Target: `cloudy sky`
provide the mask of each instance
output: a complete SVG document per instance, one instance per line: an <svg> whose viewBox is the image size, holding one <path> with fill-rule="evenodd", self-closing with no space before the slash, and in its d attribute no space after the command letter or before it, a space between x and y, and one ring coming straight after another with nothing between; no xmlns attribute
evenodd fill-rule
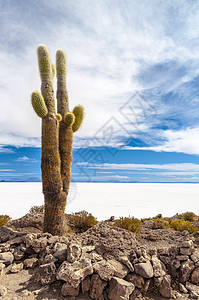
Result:
<svg viewBox="0 0 199 300"><path fill-rule="evenodd" d="M40 143L41 121L35 114L31 106L30 98L31 92L40 88L36 51L38 44L46 44L51 52L52 61L55 61L56 50L62 48L66 51L68 60L68 70L67 83L71 111L76 104L82 104L85 108L85 119L82 127L75 135L73 157L72 177L74 181L115 181L128 182L133 181L152 182L199 182L199 20L199 5L198 1L125 0L121 1L117 0L47 0L5 0L0 2L0 149L0 180L35 180L40 177Z"/></svg>

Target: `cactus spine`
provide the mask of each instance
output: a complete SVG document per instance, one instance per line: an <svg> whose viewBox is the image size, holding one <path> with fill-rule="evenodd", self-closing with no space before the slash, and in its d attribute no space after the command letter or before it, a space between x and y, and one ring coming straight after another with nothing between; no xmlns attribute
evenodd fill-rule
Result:
<svg viewBox="0 0 199 300"><path fill-rule="evenodd" d="M56 54L56 67L52 64L48 48L44 45L39 45L37 51L39 68L41 80L41 94L38 92L33 92L31 96L32 105L38 116L42 118L42 145L41 149L42 153L41 160L42 182L45 205L44 222L43 232L48 232L54 235L60 235L64 234L64 228L63 224L66 201L68 193L71 175L72 154L73 132L77 130L77 125L74 131L73 125L77 122L79 128L83 119L83 112L81 113L69 112L68 96L66 86L66 53L62 50L58 50ZM57 77L57 112L56 114L53 86L53 79L56 73Z"/></svg>

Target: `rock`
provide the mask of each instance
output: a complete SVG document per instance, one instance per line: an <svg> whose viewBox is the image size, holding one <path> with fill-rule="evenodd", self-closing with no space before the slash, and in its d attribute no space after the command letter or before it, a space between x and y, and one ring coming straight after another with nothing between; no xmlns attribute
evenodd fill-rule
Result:
<svg viewBox="0 0 199 300"><path fill-rule="evenodd" d="M58 260L62 262L66 260L67 254L67 247L69 247L65 244L63 244L56 250L58 251L54 252L53 256L58 259Z"/></svg>
<svg viewBox="0 0 199 300"><path fill-rule="evenodd" d="M82 253L87 253L91 252L95 250L95 246L85 246L83 247L82 248Z"/></svg>
<svg viewBox="0 0 199 300"><path fill-rule="evenodd" d="M191 258L195 263L199 261L199 248L195 249L195 250L191 256Z"/></svg>
<svg viewBox="0 0 199 300"><path fill-rule="evenodd" d="M23 261L25 267L30 268L34 268L38 263L38 259L33 257L34 258L25 259L24 262Z"/></svg>
<svg viewBox="0 0 199 300"><path fill-rule="evenodd" d="M90 260L86 259L82 259L78 261L73 262L75 263L70 263L66 261L62 263L57 272L57 280L63 280L69 282L75 288L77 288L82 280L88 275L92 274L93 272L93 268Z"/></svg>
<svg viewBox="0 0 199 300"><path fill-rule="evenodd" d="M16 264L14 263L11 268L10 271L12 273L16 273L20 272L23 268L23 263Z"/></svg>
<svg viewBox="0 0 199 300"><path fill-rule="evenodd" d="M0 262L0 280L1 278L4 274L5 266L6 265Z"/></svg>
<svg viewBox="0 0 199 300"><path fill-rule="evenodd" d="M180 271L180 281L183 282L188 281L190 275L194 268L194 263L190 260L188 260L186 261L181 264Z"/></svg>
<svg viewBox="0 0 199 300"><path fill-rule="evenodd" d="M56 268L54 263L52 262L47 264L41 265L39 267L39 273L41 284L44 285L49 284L55 281L56 279Z"/></svg>
<svg viewBox="0 0 199 300"><path fill-rule="evenodd" d="M171 283L171 279L170 275L165 275L163 278L161 285L159 288L159 291L162 296L166 298L171 298L171 292L172 290L170 285Z"/></svg>
<svg viewBox="0 0 199 300"><path fill-rule="evenodd" d="M115 272L115 268L107 261L105 260L103 260L98 262L94 264L93 265L93 270L100 276L102 280L106 281L110 281L112 277L113 277Z"/></svg>
<svg viewBox="0 0 199 300"><path fill-rule="evenodd" d="M151 220L147 220L143 222L141 226L151 229L153 229L154 225L154 222Z"/></svg>
<svg viewBox="0 0 199 300"><path fill-rule="evenodd" d="M114 276L118 277L122 279L129 273L129 269L124 265L122 263L115 260L108 260L107 262L113 266L114 270Z"/></svg>
<svg viewBox="0 0 199 300"><path fill-rule="evenodd" d="M191 275L191 282L195 284L199 284L199 267L195 268L197 269L194 269Z"/></svg>
<svg viewBox="0 0 199 300"><path fill-rule="evenodd" d="M113 277L110 282L109 285L109 292L108 296L110 300L122 300L129 299L130 294L134 291L135 287L133 284L133 283L128 282L122 279L115 277Z"/></svg>
<svg viewBox="0 0 199 300"><path fill-rule="evenodd" d="M61 294L64 296L78 296L79 292L79 286L76 288L73 287L70 283L66 282L67 283L64 283L61 289Z"/></svg>
<svg viewBox="0 0 199 300"><path fill-rule="evenodd" d="M180 254L185 255L191 255L193 251L191 248L182 248L181 246L180 250Z"/></svg>
<svg viewBox="0 0 199 300"><path fill-rule="evenodd" d="M131 294L129 299L132 300L143 300L143 296L141 292L136 288L135 289L132 294Z"/></svg>
<svg viewBox="0 0 199 300"><path fill-rule="evenodd" d="M181 265L179 260L177 259L173 259L171 262L171 266L175 268L176 269L178 269L180 266Z"/></svg>
<svg viewBox="0 0 199 300"><path fill-rule="evenodd" d="M193 241L191 240L187 240L189 241L183 241L181 245L181 247L189 248L193 246Z"/></svg>
<svg viewBox="0 0 199 300"><path fill-rule="evenodd" d="M180 261L185 261L189 259L189 256L187 255L180 255L176 256L176 259Z"/></svg>
<svg viewBox="0 0 199 300"><path fill-rule="evenodd" d="M52 254L47 254L44 258L44 263L43 261L44 264L52 262L54 262L54 263L58 261L57 257L56 259Z"/></svg>
<svg viewBox="0 0 199 300"><path fill-rule="evenodd" d="M188 292L184 285L181 283L179 283L179 290L184 293L187 293Z"/></svg>
<svg viewBox="0 0 199 300"><path fill-rule="evenodd" d="M189 293L190 298L194 299L198 299L199 295L196 293L192 291L191 290L190 295Z"/></svg>
<svg viewBox="0 0 199 300"><path fill-rule="evenodd" d="M22 240L22 236L17 236L19 237L16 237L6 242L6 244L11 245L15 244L19 244L22 243L23 239Z"/></svg>
<svg viewBox="0 0 199 300"><path fill-rule="evenodd" d="M40 253L42 250L46 249L48 240L47 241L47 237L41 237L38 239L33 240L32 246L34 250L36 253Z"/></svg>
<svg viewBox="0 0 199 300"><path fill-rule="evenodd" d="M12 239L18 236L19 234L19 233L11 229L5 227L5 226L1 226L3 227L0 227L0 243L7 242L7 241Z"/></svg>
<svg viewBox="0 0 199 300"><path fill-rule="evenodd" d="M151 259L152 264L153 268L153 272L154 272L153 276L158 277L163 277L166 273L166 268L163 263L159 260L157 256L153 255Z"/></svg>
<svg viewBox="0 0 199 300"><path fill-rule="evenodd" d="M58 242L59 241L59 237L57 236L52 236L48 239L48 243L52 245Z"/></svg>
<svg viewBox="0 0 199 300"><path fill-rule="evenodd" d="M89 291L90 289L91 284L91 280L89 276L87 276L82 282L81 286L82 290L82 292L83 294Z"/></svg>
<svg viewBox="0 0 199 300"><path fill-rule="evenodd" d="M162 262L166 265L170 263L171 262L171 258L167 256L161 255L159 256L161 257L159 257Z"/></svg>
<svg viewBox="0 0 199 300"><path fill-rule="evenodd" d="M138 289L142 289L143 288L145 283L144 278L139 275L138 275L134 273L132 273L128 274L125 278L125 280L134 284L134 286L138 288Z"/></svg>
<svg viewBox="0 0 199 300"><path fill-rule="evenodd" d="M35 240L37 239L37 234L35 233L29 233L31 234L27 234L23 236L23 243L25 243L26 247L29 247L33 245Z"/></svg>
<svg viewBox="0 0 199 300"><path fill-rule="evenodd" d="M81 245L75 244L71 243L73 244L69 244L67 248L67 261L72 263L73 262L74 262L80 259L82 252L82 250L80 246Z"/></svg>
<svg viewBox="0 0 199 300"><path fill-rule="evenodd" d="M120 262L127 266L128 269L132 272L134 272L134 268L127 256L123 256L121 257L120 258Z"/></svg>
<svg viewBox="0 0 199 300"><path fill-rule="evenodd" d="M3 252L5 253L0 253L0 262L1 262L7 265L12 264L12 263L14 259L14 257L12 253L10 252Z"/></svg>
<svg viewBox="0 0 199 300"><path fill-rule="evenodd" d="M8 252L10 249L10 245L8 244L1 244L0 247L0 253L4 252Z"/></svg>
<svg viewBox="0 0 199 300"><path fill-rule="evenodd" d="M0 286L0 295L1 297L5 297L7 294L7 288L3 286Z"/></svg>
<svg viewBox="0 0 199 300"><path fill-rule="evenodd" d="M94 299L98 299L101 294L103 293L103 291L107 284L108 283L103 280L102 280L98 274L93 274L91 278L90 295L91 298Z"/></svg>
<svg viewBox="0 0 199 300"><path fill-rule="evenodd" d="M15 249L14 254L13 252L14 258L15 260L19 260L24 257L25 253L24 255L24 252L19 249Z"/></svg>
<svg viewBox="0 0 199 300"><path fill-rule="evenodd" d="M185 285L188 290L195 293L199 296L199 286L193 284L187 281Z"/></svg>
<svg viewBox="0 0 199 300"><path fill-rule="evenodd" d="M154 273L153 274L153 269L151 264L149 261L145 263L139 263L134 265L135 269L135 273L145 278L152 278Z"/></svg>

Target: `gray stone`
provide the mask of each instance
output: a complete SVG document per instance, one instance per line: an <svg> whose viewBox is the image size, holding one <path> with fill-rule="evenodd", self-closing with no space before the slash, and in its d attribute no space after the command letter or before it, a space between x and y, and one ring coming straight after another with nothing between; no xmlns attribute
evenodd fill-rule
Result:
<svg viewBox="0 0 199 300"><path fill-rule="evenodd" d="M125 281L125 280L115 277L113 277L110 282L109 285L109 292L108 296L110 300L122 300L129 299L130 293L131 295L135 288L135 287L133 283Z"/></svg>
<svg viewBox="0 0 199 300"><path fill-rule="evenodd" d="M113 277L115 272L115 268L107 261L105 260L103 260L98 262L94 264L93 265L93 270L100 276L102 280L106 281L110 281L112 277Z"/></svg>
<svg viewBox="0 0 199 300"><path fill-rule="evenodd" d="M180 255L176 256L176 259L180 261L185 261L189 259L189 256L187 255Z"/></svg>
<svg viewBox="0 0 199 300"><path fill-rule="evenodd" d="M180 254L185 255L191 255L193 251L191 248L182 248L181 246L180 250Z"/></svg>
<svg viewBox="0 0 199 300"><path fill-rule="evenodd" d="M7 265L12 264L12 263L14 259L14 257L12 253L10 252L3 252L5 253L0 253L0 262L1 262Z"/></svg>
<svg viewBox="0 0 199 300"><path fill-rule="evenodd" d="M158 277L163 277L166 273L166 268L163 263L159 260L157 256L153 255L151 259L152 264L153 268L153 272L154 272L153 276Z"/></svg>
<svg viewBox="0 0 199 300"><path fill-rule="evenodd" d="M161 255L159 256L161 257L159 257L162 262L166 265L170 263L171 262L171 258L167 256Z"/></svg>
<svg viewBox="0 0 199 300"><path fill-rule="evenodd" d="M74 262L80 259L82 254L82 250L80 246L80 245L72 243L68 245L67 250L67 261L72 263L73 262Z"/></svg>
<svg viewBox="0 0 199 300"><path fill-rule="evenodd" d="M75 288L69 283L67 282L65 283L64 283L61 289L61 294L64 296L78 296L79 292L79 286Z"/></svg>
<svg viewBox="0 0 199 300"><path fill-rule="evenodd" d="M47 264L41 265L39 267L39 273L41 284L44 285L49 284L55 281L56 279L56 268L54 263L52 262Z"/></svg>
<svg viewBox="0 0 199 300"><path fill-rule="evenodd" d="M115 260L108 260L107 262L113 266L114 270L114 276L118 277L122 279L129 273L129 269L123 264L122 263Z"/></svg>
<svg viewBox="0 0 199 300"><path fill-rule="evenodd" d="M1 297L5 297L7 294L7 288L3 286L0 286L0 295Z"/></svg>
<svg viewBox="0 0 199 300"><path fill-rule="evenodd" d="M199 284L199 267L195 268L197 269L194 269L191 275L191 282L195 284Z"/></svg>
<svg viewBox="0 0 199 300"><path fill-rule="evenodd" d="M181 283L179 283L179 290L184 293L187 293L188 292L184 285Z"/></svg>
<svg viewBox="0 0 199 300"><path fill-rule="evenodd" d="M121 257L120 258L120 262L127 266L128 269L132 272L134 272L134 268L132 264L128 258L127 256L123 256Z"/></svg>
<svg viewBox="0 0 199 300"><path fill-rule="evenodd" d="M82 281L81 285L82 291L83 294L89 291L90 289L91 284L91 280L89 276L88 276Z"/></svg>
<svg viewBox="0 0 199 300"><path fill-rule="evenodd" d="M12 273L16 273L20 272L23 268L23 263L14 264L16 263L14 263L11 268L10 271Z"/></svg>
<svg viewBox="0 0 199 300"><path fill-rule="evenodd" d="M68 245L64 244L63 245L59 247L55 253L52 255L60 261L65 261L67 256L67 246Z"/></svg>
<svg viewBox="0 0 199 300"><path fill-rule="evenodd" d="M199 296L199 286L198 286L187 281L185 285L188 290L195 293Z"/></svg>
<svg viewBox="0 0 199 300"><path fill-rule="evenodd" d="M30 268L34 268L38 263L38 259L34 257L33 258L25 259L24 262L23 261L25 267Z"/></svg>
<svg viewBox="0 0 199 300"><path fill-rule="evenodd" d="M16 237L6 242L7 245L19 244L23 241L22 236L17 236L19 237Z"/></svg>
<svg viewBox="0 0 199 300"><path fill-rule="evenodd" d="M132 273L128 274L125 278L125 280L134 284L134 286L138 288L138 289L142 289L144 287L145 281L143 277L134 273Z"/></svg>
<svg viewBox="0 0 199 300"><path fill-rule="evenodd" d="M195 263L199 261L199 249L198 248L196 249L195 250L191 256L191 258Z"/></svg>
<svg viewBox="0 0 199 300"><path fill-rule="evenodd" d="M63 280L70 283L74 288L77 288L82 280L88 275L92 274L93 272L93 268L90 260L86 259L82 259L78 261L73 262L75 263L70 263L66 261L62 263L57 272L57 280Z"/></svg>
<svg viewBox="0 0 199 300"><path fill-rule="evenodd" d="M145 278L152 278L154 274L153 272L153 268L150 262L149 261L145 263L139 263L134 265L135 269L135 273Z"/></svg>
<svg viewBox="0 0 199 300"><path fill-rule="evenodd" d="M186 261L181 264L180 271L180 280L181 282L185 282L188 281L190 275L194 268L194 263L190 260L188 260Z"/></svg>
<svg viewBox="0 0 199 300"><path fill-rule="evenodd" d="M189 248L193 246L193 241L191 240L187 240L189 241L183 241L181 245L181 247Z"/></svg>
<svg viewBox="0 0 199 300"><path fill-rule="evenodd" d="M93 274L91 278L90 295L91 298L94 299L98 299L103 292L104 288L106 287L107 283L106 281L102 280L98 274Z"/></svg>
<svg viewBox="0 0 199 300"><path fill-rule="evenodd" d="M176 269L178 269L180 266L181 265L179 260L177 259L173 259L171 262L171 266L172 266Z"/></svg>
<svg viewBox="0 0 199 300"><path fill-rule="evenodd" d="M161 285L159 288L159 291L162 296L166 298L171 298L171 292L172 290L170 285L171 283L171 279L170 275L165 275L163 278Z"/></svg>
<svg viewBox="0 0 199 300"><path fill-rule="evenodd" d="M0 253L4 252L8 252L10 249L10 245L8 244L1 244L0 247Z"/></svg>
<svg viewBox="0 0 199 300"><path fill-rule="evenodd" d="M56 258L51 254L47 254L44 258L44 264L52 262L56 262L59 260Z"/></svg>
<svg viewBox="0 0 199 300"><path fill-rule="evenodd" d="M14 254L13 252L14 258L15 260L19 260L24 257L25 253L19 249L15 249Z"/></svg>

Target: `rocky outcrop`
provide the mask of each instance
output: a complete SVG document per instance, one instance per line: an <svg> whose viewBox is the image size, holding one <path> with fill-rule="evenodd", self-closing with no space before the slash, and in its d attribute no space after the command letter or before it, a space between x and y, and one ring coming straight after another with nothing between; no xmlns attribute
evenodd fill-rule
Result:
<svg viewBox="0 0 199 300"><path fill-rule="evenodd" d="M51 284L56 281L61 285L60 292L62 296L76 297L80 293L87 293L93 299L103 300L110 299L118 300L139 299L143 299L144 295L153 290L159 293L162 297L170 299L174 294L174 289L178 289L178 293L188 294L192 297L199 297L199 250L197 244L194 243L194 238L189 235L185 236L177 245L169 248L149 249L139 244L134 235L123 229L116 229L102 222L93 228L82 234L73 236L57 237L47 233L18 233L7 228L0 228L0 237L2 242L0 244L0 278L3 277L5 272L16 273L23 269L29 269L38 268L40 284L46 286Z"/></svg>

